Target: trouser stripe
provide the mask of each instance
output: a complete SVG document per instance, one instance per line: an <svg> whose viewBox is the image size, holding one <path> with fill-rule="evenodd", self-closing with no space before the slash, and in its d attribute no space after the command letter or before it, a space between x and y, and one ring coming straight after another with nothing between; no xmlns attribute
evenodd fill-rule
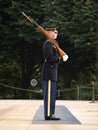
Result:
<svg viewBox="0 0 98 130"><path fill-rule="evenodd" d="M48 80L48 108L47 106L48 110L47 109L48 112L48 116L50 116L50 101L51 95L50 97L51 91L51 80Z"/></svg>

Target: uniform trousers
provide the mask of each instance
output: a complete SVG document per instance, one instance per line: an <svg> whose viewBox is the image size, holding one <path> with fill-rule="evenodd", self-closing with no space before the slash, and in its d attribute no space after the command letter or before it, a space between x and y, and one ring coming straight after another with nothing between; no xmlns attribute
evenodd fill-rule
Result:
<svg viewBox="0 0 98 130"><path fill-rule="evenodd" d="M47 80L43 80L42 82L43 92L44 106L44 116L45 118L49 116L51 116L55 114L55 107L56 95L57 85L57 81Z"/></svg>

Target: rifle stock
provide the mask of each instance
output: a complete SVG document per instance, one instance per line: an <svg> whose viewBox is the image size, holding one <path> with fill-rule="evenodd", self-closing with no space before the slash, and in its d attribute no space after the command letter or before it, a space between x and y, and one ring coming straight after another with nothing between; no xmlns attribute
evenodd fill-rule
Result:
<svg viewBox="0 0 98 130"><path fill-rule="evenodd" d="M56 47L58 51L60 56L62 57L67 54L58 46L58 45L56 41L52 38L50 36L46 30L42 27L32 18L28 16L23 12L21 13L26 17L29 22L33 23L37 26L40 31L41 32L49 39L52 44Z"/></svg>

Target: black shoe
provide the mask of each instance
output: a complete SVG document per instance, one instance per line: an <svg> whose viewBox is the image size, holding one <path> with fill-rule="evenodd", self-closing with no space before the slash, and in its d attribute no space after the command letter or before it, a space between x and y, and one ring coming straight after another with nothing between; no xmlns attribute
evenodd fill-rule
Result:
<svg viewBox="0 0 98 130"><path fill-rule="evenodd" d="M45 120L50 120L50 116L46 116L48 117L45 117Z"/></svg>
<svg viewBox="0 0 98 130"><path fill-rule="evenodd" d="M50 120L59 120L61 119L56 117L52 116L54 117L50 117Z"/></svg>
<svg viewBox="0 0 98 130"><path fill-rule="evenodd" d="M44 118L46 119L44 120L61 120L61 119L54 116L48 116Z"/></svg>

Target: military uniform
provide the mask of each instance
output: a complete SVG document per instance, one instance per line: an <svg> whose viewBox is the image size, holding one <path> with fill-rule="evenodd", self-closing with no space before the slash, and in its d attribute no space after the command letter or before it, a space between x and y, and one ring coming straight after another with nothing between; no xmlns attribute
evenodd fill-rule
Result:
<svg viewBox="0 0 98 130"><path fill-rule="evenodd" d="M49 40L46 40L43 46L43 53L45 61L44 62L42 70L42 82L43 90L44 106L44 115L45 119L48 119L49 116L49 120L51 116L52 117L55 113L55 108L56 92L57 87L58 75L58 64L63 61L62 57L60 57L56 48Z"/></svg>

